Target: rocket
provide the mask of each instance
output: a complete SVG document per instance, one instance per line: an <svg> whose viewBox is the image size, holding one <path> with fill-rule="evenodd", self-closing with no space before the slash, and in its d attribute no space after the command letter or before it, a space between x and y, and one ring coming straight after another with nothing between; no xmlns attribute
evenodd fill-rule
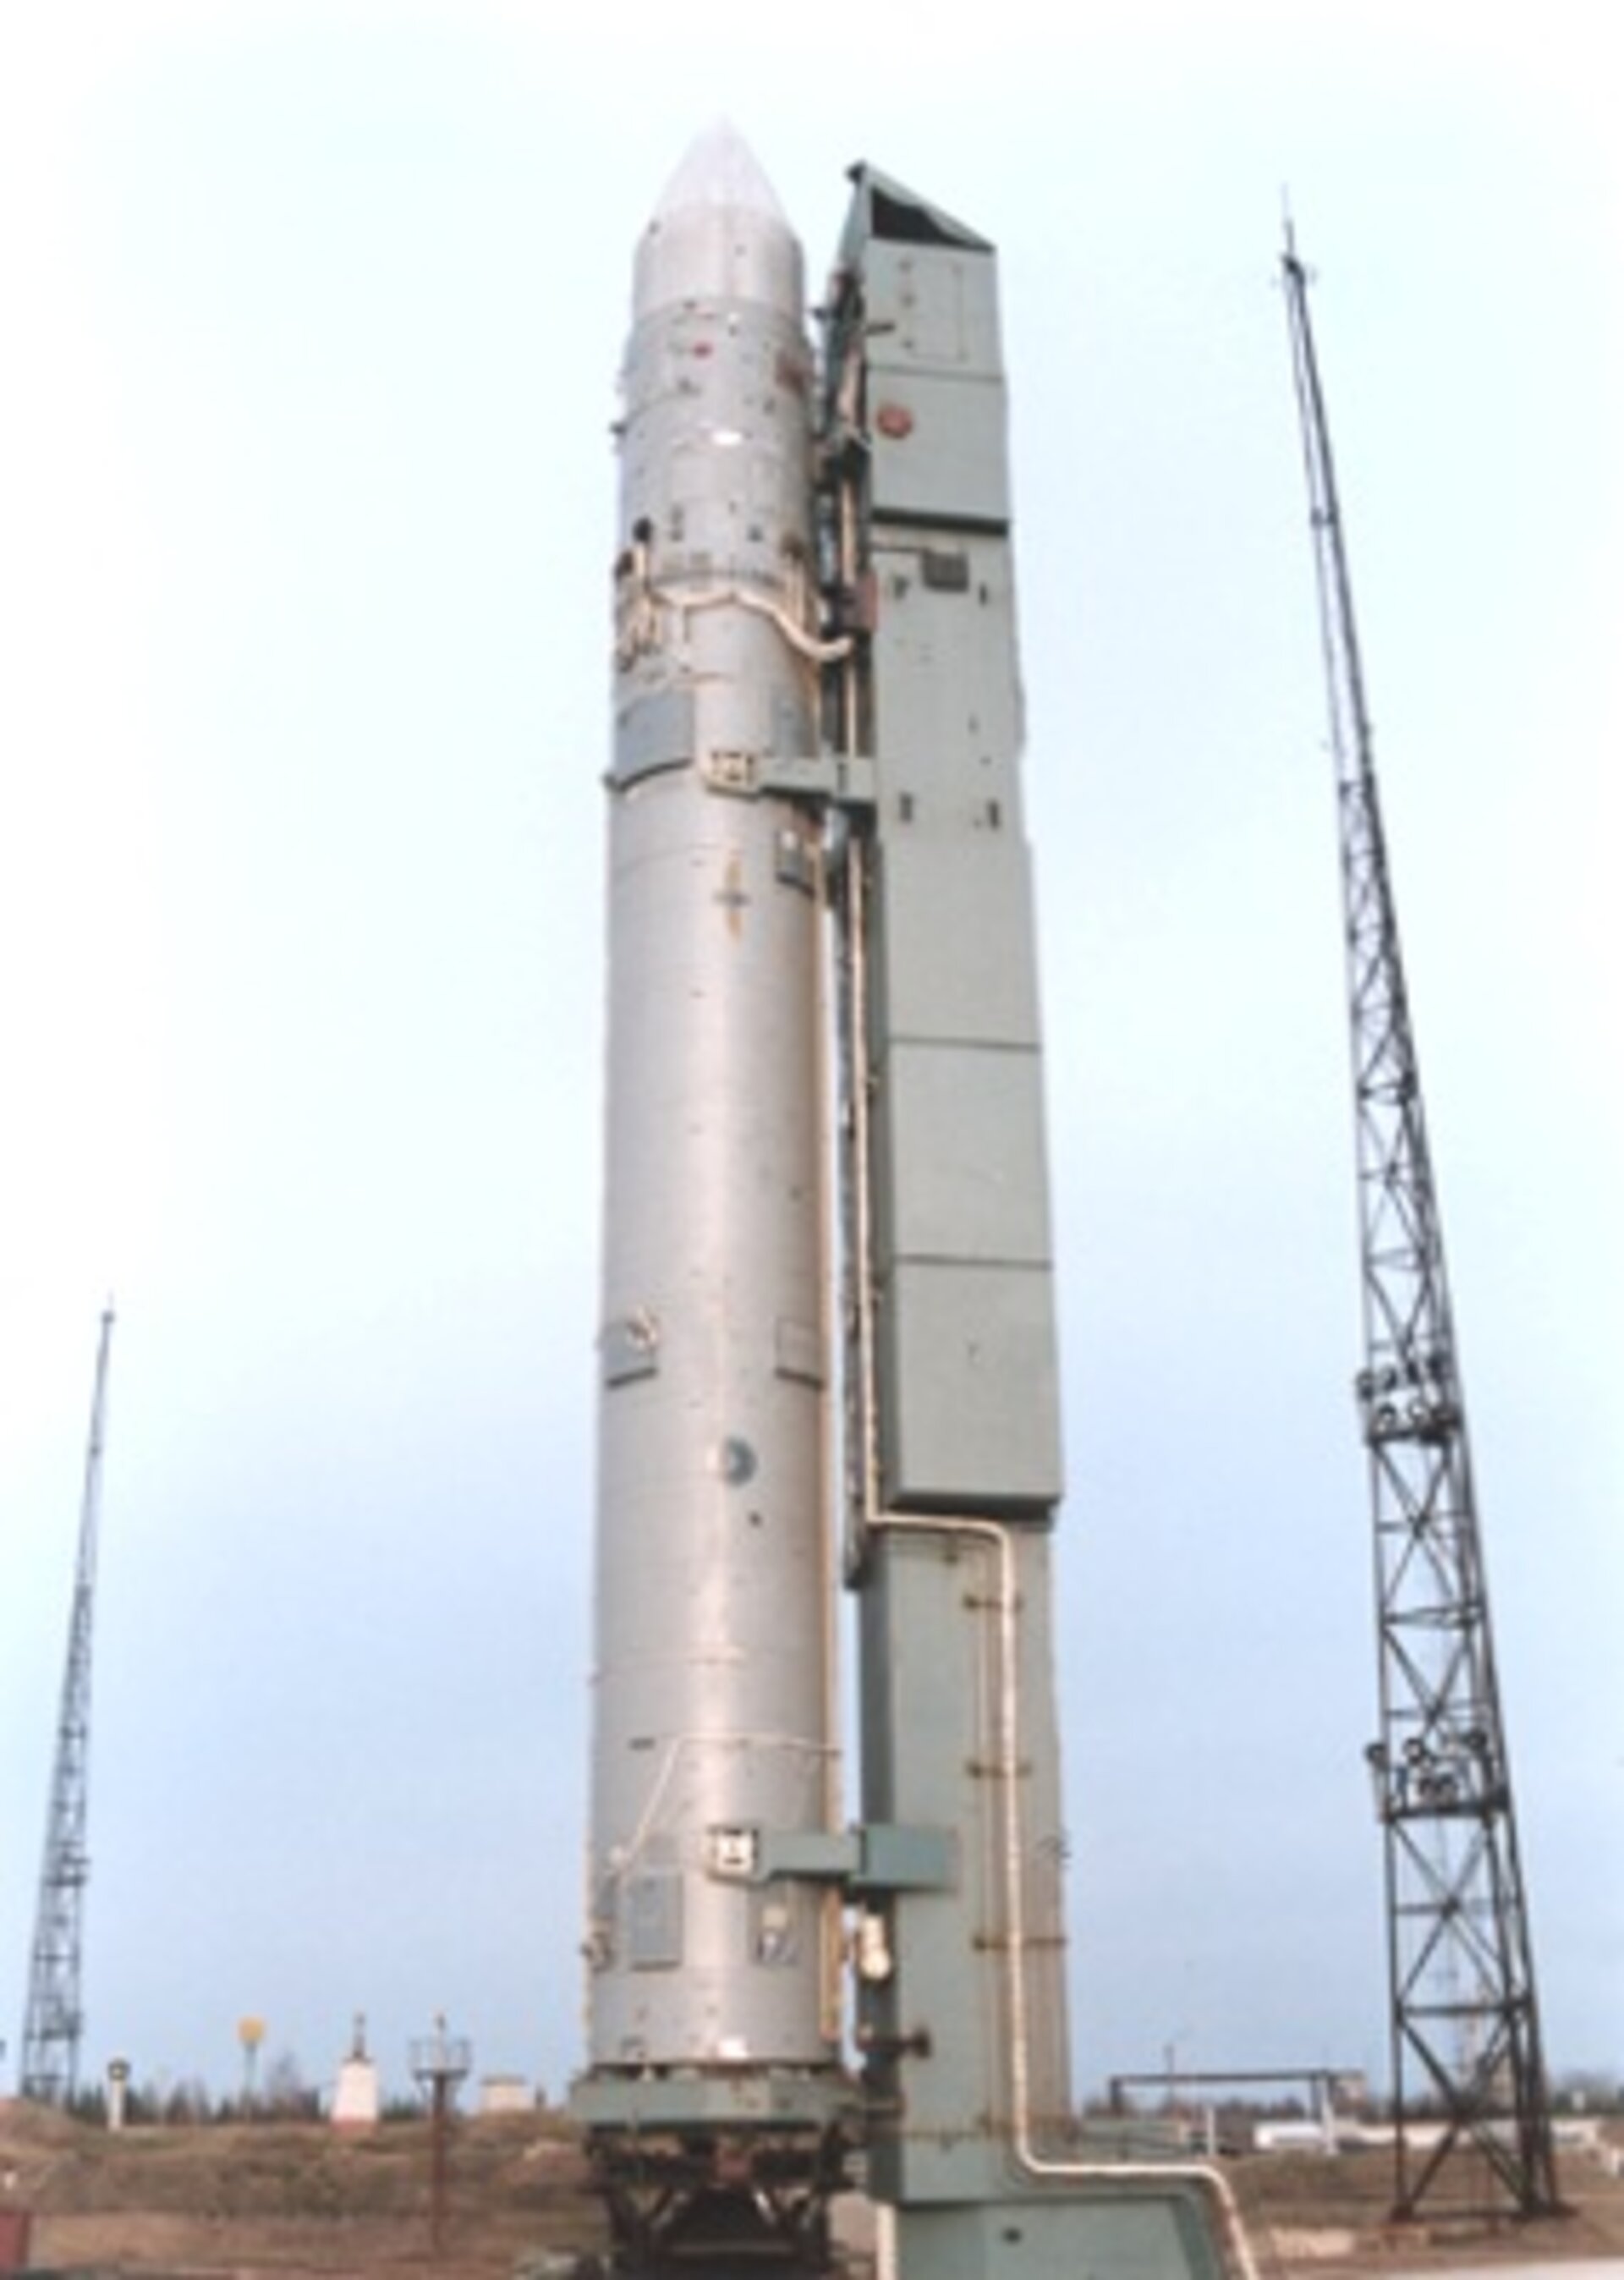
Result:
<svg viewBox="0 0 1624 2280"><path fill-rule="evenodd" d="M595 1698L588 1909L589 2067L576 2107L609 2135L735 2122L824 2135L841 2098L833 1905L813 1883L756 1874L762 1832L826 1832L836 1804L828 1471L827 1198L820 820L804 804L763 789L762 773L814 749L819 651L810 455L811 358L804 330L801 250L755 160L729 128L717 127L693 146L639 241L618 439L621 480L614 568L613 755L609 780L607 1103L599 1356Z"/></svg>
<svg viewBox="0 0 1624 2280"><path fill-rule="evenodd" d="M1021 720L995 248L979 234L870 166L857 166L814 366L803 327L801 253L769 187L737 137L717 129L689 153L639 242L620 421L609 820L607 1138L599 1350L595 1709L588 1905L589 2064L573 2093L624 2274L827 2273L831 2203L858 2143L897 2280L1061 2280L1083 2269L1218 2280L1192 2189L1119 2164L1108 2180L1074 2145L1069 2084L1050 1550L1063 1487L1032 881L1020 790ZM838 1822L830 1445L840 1448L844 1576L857 1599L861 1817ZM855 2076L843 2065L840 1947L850 1918ZM839 1370L828 1293L839 1267Z"/></svg>

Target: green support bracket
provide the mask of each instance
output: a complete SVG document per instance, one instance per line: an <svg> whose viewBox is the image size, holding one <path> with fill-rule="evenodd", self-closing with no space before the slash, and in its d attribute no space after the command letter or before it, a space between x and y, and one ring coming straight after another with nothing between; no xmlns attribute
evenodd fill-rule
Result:
<svg viewBox="0 0 1624 2280"><path fill-rule="evenodd" d="M855 1896L873 1898L899 1891L947 1891L957 1885L956 1838L947 1830L870 1823L841 1832L760 1830L751 1881L765 1883L784 1877L836 1884Z"/></svg>
<svg viewBox="0 0 1624 2280"><path fill-rule="evenodd" d="M866 1826L859 1832L864 1844L860 1871L850 1880L850 1889L857 1894L881 1896L896 1891L952 1891L958 1883L957 1835L946 1830L881 1823Z"/></svg>
<svg viewBox="0 0 1624 2280"><path fill-rule="evenodd" d="M836 805L864 808L872 806L875 797L875 764L871 757L832 753L814 756L766 756L756 761L750 790L825 800Z"/></svg>

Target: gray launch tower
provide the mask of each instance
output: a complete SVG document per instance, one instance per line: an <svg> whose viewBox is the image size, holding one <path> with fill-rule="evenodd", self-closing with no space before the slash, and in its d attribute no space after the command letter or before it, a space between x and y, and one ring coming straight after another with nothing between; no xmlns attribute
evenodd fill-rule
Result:
<svg viewBox="0 0 1624 2280"><path fill-rule="evenodd" d="M815 365L803 333L799 249L750 154L724 131L703 140L669 187L639 247L623 405L610 841L609 1122L600 1361L596 1695L589 1936L590 2064L574 2095L627 2266L726 2272L743 2261L825 2266L827 2202L860 2146L901 2280L1109 2271L1212 2276L1245 2245L1211 2210L1220 2180L1090 2155L1074 2123L1066 2041L1059 1768L1051 1663L1050 1552L1062 1469L1031 884L1018 768L1021 736L995 254L984 239L868 168L858 168ZM843 1828L833 1701L833 1450L844 1469L844 1571L858 1609L862 1819ZM842 1960L853 1967L858 2080L843 2066Z"/></svg>

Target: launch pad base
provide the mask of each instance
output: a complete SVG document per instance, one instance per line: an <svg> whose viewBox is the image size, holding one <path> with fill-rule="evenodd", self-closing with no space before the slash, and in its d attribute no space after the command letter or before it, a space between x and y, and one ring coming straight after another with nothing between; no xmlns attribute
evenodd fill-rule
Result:
<svg viewBox="0 0 1624 2280"><path fill-rule="evenodd" d="M571 2107L584 2129L589 2161L609 2215L617 2271L642 2276L685 2273L716 2280L766 2268L786 2276L819 2275L829 2269L828 2205L843 2185L857 2115L852 2086L839 2076L734 2072L712 2075L589 2078L574 2085Z"/></svg>
<svg viewBox="0 0 1624 2280"><path fill-rule="evenodd" d="M893 2268L899 2280L1085 2280L1085 2275L1131 2276L1131 2280L1224 2280L1228 2267L1202 2195L1194 2185L1172 2181L1150 2188L1092 2186L1035 2194L1030 2199L906 2207L895 2213Z"/></svg>

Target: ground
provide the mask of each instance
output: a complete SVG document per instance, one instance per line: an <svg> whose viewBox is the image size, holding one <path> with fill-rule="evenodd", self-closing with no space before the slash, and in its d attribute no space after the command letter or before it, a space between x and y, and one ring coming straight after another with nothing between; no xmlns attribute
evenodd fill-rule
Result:
<svg viewBox="0 0 1624 2280"><path fill-rule="evenodd" d="M437 2280L514 2280L543 2250L603 2248L603 2230L571 2132L555 2116L502 2116L458 2122L450 2145L445 2253L436 2258L429 2241L430 2147L427 2125L409 2121L350 2136L315 2122L132 2129L116 2136L36 2108L0 2102L0 2242L6 2207L32 2209L34 2267L143 2280L375 2280L432 2272ZM1226 2163L1243 2210L1262 2280L1441 2268L1624 2256L1624 2181L1594 2153L1566 2160L1562 2187L1574 2211L1569 2220L1529 2225L1389 2228L1384 2221L1391 2182L1385 2156L1366 2153L1329 2161L1301 2153Z"/></svg>
<svg viewBox="0 0 1624 2280"><path fill-rule="evenodd" d="M510 2280L527 2256L550 2247L597 2248L604 2232L573 2137L558 2120L533 2115L492 2117L456 2123L450 2144L444 2253L435 2256L430 2239L431 2148L427 2124L413 2120L351 2135L313 2122L130 2129L115 2136L35 2108L0 2104L0 2209L8 2202L35 2212L30 2254L34 2267L177 2280L371 2280L433 2271L438 2280Z"/></svg>
<svg viewBox="0 0 1624 2280"><path fill-rule="evenodd" d="M1402 2227L1388 2222L1393 2186L1391 2153L1373 2150L1328 2158L1308 2154L1252 2157L1223 2164L1235 2184L1261 2275L1285 2274L1297 2280L1314 2272L1334 2280L1348 2273L1407 2273L1435 2266L1441 2272L1624 2257L1624 2175L1615 2174L1624 2130L1611 2137L1602 2132L1593 2151L1559 2155L1559 2187L1568 2212L1564 2217L1525 2222L1434 2219ZM1481 2184L1465 2175L1459 2198L1482 2197Z"/></svg>

